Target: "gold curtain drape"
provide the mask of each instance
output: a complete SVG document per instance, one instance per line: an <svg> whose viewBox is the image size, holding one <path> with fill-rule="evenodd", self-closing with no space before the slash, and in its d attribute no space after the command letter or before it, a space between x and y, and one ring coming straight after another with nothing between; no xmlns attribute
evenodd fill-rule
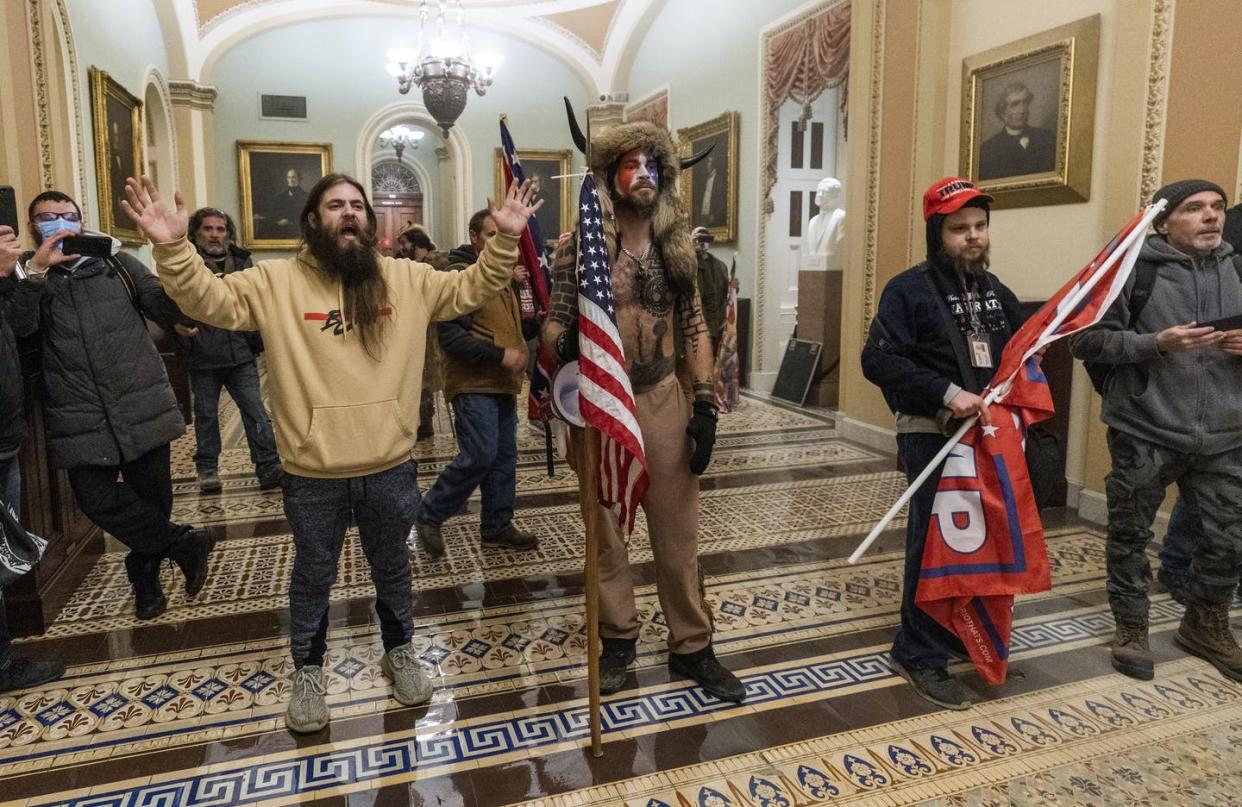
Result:
<svg viewBox="0 0 1242 807"><path fill-rule="evenodd" d="M801 104L808 104L829 88L842 87L840 106L844 113L848 95L849 50L851 7L848 1L827 9L783 31L773 34L768 41L765 61L764 82L768 149L766 163L763 168L763 197L767 197L776 181L778 167L779 109L790 98Z"/></svg>

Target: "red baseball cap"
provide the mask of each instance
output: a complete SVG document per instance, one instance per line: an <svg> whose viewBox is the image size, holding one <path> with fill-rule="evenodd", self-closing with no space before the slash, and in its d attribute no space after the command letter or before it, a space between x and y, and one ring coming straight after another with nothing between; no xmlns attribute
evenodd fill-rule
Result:
<svg viewBox="0 0 1242 807"><path fill-rule="evenodd" d="M931 185L924 194L923 203L923 213L925 222L934 214L950 214L960 209L973 199L981 198L991 204L993 197L979 190L977 186L969 180L953 176L940 179Z"/></svg>

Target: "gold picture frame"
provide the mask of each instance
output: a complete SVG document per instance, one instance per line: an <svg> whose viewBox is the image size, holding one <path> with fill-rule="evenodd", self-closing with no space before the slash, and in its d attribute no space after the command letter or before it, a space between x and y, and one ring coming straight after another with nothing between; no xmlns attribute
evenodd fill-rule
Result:
<svg viewBox="0 0 1242 807"><path fill-rule="evenodd" d="M740 112L731 111L698 125L678 130L679 147L683 158L699 153L710 145L715 146L705 159L681 174L681 195L687 209L692 226L706 226L718 243L733 243L737 236L738 149ZM720 179L724 179L724 188L720 186Z"/></svg>
<svg viewBox="0 0 1242 807"><path fill-rule="evenodd" d="M565 175L570 172L572 150L518 149L517 155L527 179L539 182L538 195L546 201L535 215L539 222L541 234L547 246L554 246L561 234L574 227L575 189ZM505 193L504 182L503 153L499 147L494 150L494 189L493 202L499 204ZM544 181L553 176L563 177L548 183Z"/></svg>
<svg viewBox="0 0 1242 807"><path fill-rule="evenodd" d="M963 59L960 173L995 198L995 208L1012 208L1082 202L1090 198L1100 18L1097 14Z"/></svg>
<svg viewBox="0 0 1242 807"><path fill-rule="evenodd" d="M305 143L281 141L237 141L242 245L250 249L288 250L297 248L300 242L300 214L306 200L307 190L321 178L332 171L332 145L328 143Z"/></svg>
<svg viewBox="0 0 1242 807"><path fill-rule="evenodd" d="M125 179L142 175L143 157L143 129L142 102L123 87L105 71L93 66L89 70L97 188L100 214L99 229L129 245L140 245L146 242L135 224L119 204L124 197Z"/></svg>

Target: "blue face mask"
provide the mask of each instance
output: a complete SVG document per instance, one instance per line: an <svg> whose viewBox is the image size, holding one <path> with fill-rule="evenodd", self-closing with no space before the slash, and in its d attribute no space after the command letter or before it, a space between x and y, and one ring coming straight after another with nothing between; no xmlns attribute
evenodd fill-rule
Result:
<svg viewBox="0 0 1242 807"><path fill-rule="evenodd" d="M45 239L62 230L67 230L76 234L81 232L81 222L68 221L62 218L58 218L50 221L36 223L43 239Z"/></svg>

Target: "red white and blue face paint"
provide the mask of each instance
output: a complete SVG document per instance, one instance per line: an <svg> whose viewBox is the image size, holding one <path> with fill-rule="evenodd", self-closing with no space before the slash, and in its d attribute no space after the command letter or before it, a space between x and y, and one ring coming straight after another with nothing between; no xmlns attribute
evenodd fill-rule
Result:
<svg viewBox="0 0 1242 807"><path fill-rule="evenodd" d="M632 194L644 190L650 191L653 195L659 192L659 172L658 163L654 156L645 150L635 148L623 154L618 163L614 181L614 191L621 197L628 197Z"/></svg>

